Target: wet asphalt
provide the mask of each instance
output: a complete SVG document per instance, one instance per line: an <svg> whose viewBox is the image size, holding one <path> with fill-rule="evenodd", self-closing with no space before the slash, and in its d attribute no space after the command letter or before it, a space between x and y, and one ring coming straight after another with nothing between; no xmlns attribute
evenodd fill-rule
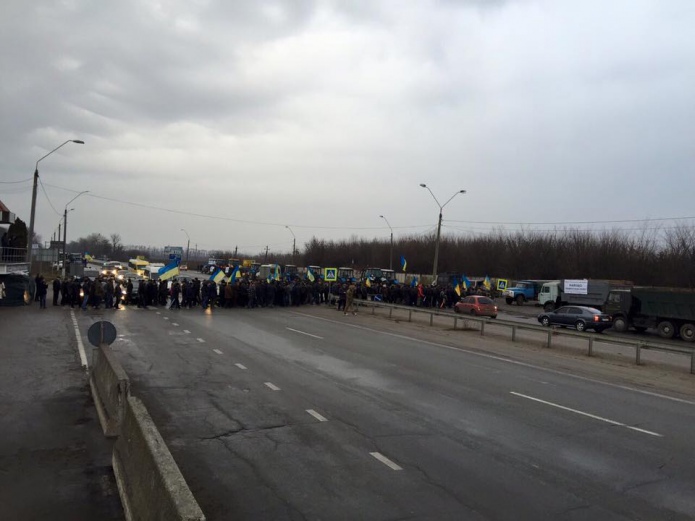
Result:
<svg viewBox="0 0 695 521"><path fill-rule="evenodd" d="M76 337L68 309L52 307L50 301L46 310L40 310L37 303L26 307L0 307L0 518L7 520L119 520L124 518L111 467L111 444L102 434L90 394L87 378L76 349Z"/></svg>

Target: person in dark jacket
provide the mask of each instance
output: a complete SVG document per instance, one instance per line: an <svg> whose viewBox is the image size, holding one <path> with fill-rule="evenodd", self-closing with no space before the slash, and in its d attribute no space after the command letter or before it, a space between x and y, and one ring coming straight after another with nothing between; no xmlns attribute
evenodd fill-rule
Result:
<svg viewBox="0 0 695 521"><path fill-rule="evenodd" d="M52 285L53 293L53 306L57 306L58 304L58 298L60 294L61 290L61 282L59 278L55 278L53 281Z"/></svg>
<svg viewBox="0 0 695 521"><path fill-rule="evenodd" d="M46 309L46 298L48 286L43 277L39 275L36 279L36 292L39 303L41 309Z"/></svg>

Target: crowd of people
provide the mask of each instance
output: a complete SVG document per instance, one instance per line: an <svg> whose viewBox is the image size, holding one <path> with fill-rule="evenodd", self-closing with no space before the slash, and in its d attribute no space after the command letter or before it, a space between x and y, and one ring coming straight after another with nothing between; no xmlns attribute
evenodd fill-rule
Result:
<svg viewBox="0 0 695 521"><path fill-rule="evenodd" d="M451 308L460 298L453 286L442 287L438 286L369 283L365 282L327 282L320 279L315 281L298 279L290 281L282 280L255 280L245 276L231 282L224 280L219 283L209 279L185 278L161 281L126 278L120 280L112 276L100 276L92 279L71 277L62 280L58 277L52 281L53 305L98 309L118 309L123 305L141 308L153 306L168 307L172 309L213 308L268 308L307 305L331 305L347 314L356 312L353 302L355 298L368 299L409 306ZM43 308L45 304L47 285L42 276L37 276L37 300L43 295Z"/></svg>

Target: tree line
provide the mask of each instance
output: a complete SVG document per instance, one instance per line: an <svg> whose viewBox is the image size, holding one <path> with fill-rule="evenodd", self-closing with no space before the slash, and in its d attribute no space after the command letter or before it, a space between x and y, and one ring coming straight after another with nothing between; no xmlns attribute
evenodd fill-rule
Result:
<svg viewBox="0 0 695 521"><path fill-rule="evenodd" d="M457 272L472 276L487 275L515 280L532 279L582 278L624 280L643 285L695 288L695 227L683 225L661 230L646 230L636 235L617 230L596 232L574 229L547 231L523 231L509 232L502 230L474 236L443 236L440 241L438 273ZM325 267L388 268L391 260L389 240L353 237L348 239L334 240L313 237L295 256L290 253L271 253L267 258L265 253L236 252L236 258L284 264L319 265ZM147 246L124 246L119 234L112 234L107 238L98 233L70 243L68 250L86 252L96 257L107 256L121 261L143 254L150 260L166 262L164 249ZM400 271L400 256L406 257L408 273L428 274L432 272L435 243L434 235L400 237L394 241L392 261L394 270ZM197 258L191 255L191 264L205 263L208 257L228 259L235 255L231 250L201 251Z"/></svg>

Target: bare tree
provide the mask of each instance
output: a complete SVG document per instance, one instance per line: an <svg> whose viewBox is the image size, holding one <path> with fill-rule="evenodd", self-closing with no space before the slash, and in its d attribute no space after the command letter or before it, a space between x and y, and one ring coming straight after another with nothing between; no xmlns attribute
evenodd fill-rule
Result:
<svg viewBox="0 0 695 521"><path fill-rule="evenodd" d="M108 237L110 237L111 247L112 247L112 251L114 254L119 252L122 248L122 245L121 238L120 234L114 233L113 233Z"/></svg>

